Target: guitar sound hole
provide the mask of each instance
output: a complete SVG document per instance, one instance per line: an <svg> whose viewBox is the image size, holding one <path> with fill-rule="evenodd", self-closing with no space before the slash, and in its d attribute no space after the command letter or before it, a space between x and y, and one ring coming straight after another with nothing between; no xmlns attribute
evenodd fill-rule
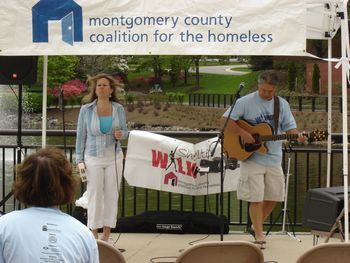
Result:
<svg viewBox="0 0 350 263"><path fill-rule="evenodd" d="M253 143L255 144L245 144L245 151L249 152L253 152L260 148L261 144L257 143Z"/></svg>

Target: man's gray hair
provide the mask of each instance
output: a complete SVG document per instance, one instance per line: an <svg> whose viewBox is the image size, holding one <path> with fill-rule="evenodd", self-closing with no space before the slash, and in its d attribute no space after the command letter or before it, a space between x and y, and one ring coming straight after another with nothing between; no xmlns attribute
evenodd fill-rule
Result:
<svg viewBox="0 0 350 263"><path fill-rule="evenodd" d="M272 70L265 70L267 71L263 71L259 76L258 80L258 84L264 84L266 83L272 85L277 86L279 82L279 80L278 76L276 72Z"/></svg>

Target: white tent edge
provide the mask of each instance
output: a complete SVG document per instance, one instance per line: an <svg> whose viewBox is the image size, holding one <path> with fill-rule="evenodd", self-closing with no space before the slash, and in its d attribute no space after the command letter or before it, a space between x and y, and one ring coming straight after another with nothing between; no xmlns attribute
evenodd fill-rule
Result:
<svg viewBox="0 0 350 263"><path fill-rule="evenodd" d="M345 233L345 242L349 242L349 219L348 196L348 135L347 106L347 80L349 73L349 35L347 7L348 0L337 1L337 0L332 1L308 0L307 2L310 7L324 5L328 3L336 3L342 6L343 17L340 22L341 34L341 57L340 61L342 68L342 110L343 132L343 167L344 189L344 195L345 225L344 229ZM328 129L327 160L327 187L330 187L330 166L331 144L331 127L332 115L331 111L332 99L332 91L331 72L332 66L330 60L332 56L331 49L331 38L328 38L328 110ZM46 124L47 108L47 85L48 63L48 56L44 54L43 73L43 101L42 110L43 114L42 129L42 147L46 147ZM312 39L325 39L322 29L317 37L313 36ZM332 38L334 35L330 34ZM314 30L318 32L318 29Z"/></svg>

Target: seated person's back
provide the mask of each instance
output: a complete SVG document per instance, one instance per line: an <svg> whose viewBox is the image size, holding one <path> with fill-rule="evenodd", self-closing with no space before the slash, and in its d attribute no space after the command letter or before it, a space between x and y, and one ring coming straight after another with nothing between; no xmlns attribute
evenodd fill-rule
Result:
<svg viewBox="0 0 350 263"><path fill-rule="evenodd" d="M49 149L42 149L26 158L23 163L18 166L16 183L14 183L13 190L15 198L30 207L22 210L14 211L0 217L0 263L5 262L17 263L34 262L67 262L71 263L82 262L80 263L98 262L98 251L96 242L92 234L88 228L72 217L60 211L59 206L73 201L75 193L77 182L73 176L71 166L67 159L58 149L51 148Z"/></svg>

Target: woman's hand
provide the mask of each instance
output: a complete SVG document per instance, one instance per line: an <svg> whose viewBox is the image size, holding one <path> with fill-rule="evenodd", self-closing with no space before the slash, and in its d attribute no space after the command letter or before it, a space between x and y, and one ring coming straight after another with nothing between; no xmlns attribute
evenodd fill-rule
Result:
<svg viewBox="0 0 350 263"><path fill-rule="evenodd" d="M119 140L122 138L122 134L123 135L121 130L117 127L114 129L114 135L115 139Z"/></svg>

